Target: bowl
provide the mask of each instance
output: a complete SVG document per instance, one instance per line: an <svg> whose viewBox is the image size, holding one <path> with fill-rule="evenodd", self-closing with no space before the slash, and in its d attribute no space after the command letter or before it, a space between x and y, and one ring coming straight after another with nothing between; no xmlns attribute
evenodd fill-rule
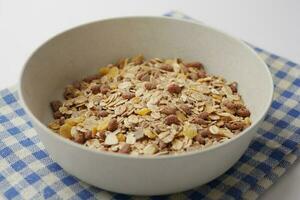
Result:
<svg viewBox="0 0 300 200"><path fill-rule="evenodd" d="M159 195L180 192L202 185L221 175L232 166L243 154L254 136L270 105L273 92L273 85L270 73L266 65L251 48L241 41L210 27L193 22L163 17L125 17L99 21L83 25L64 32L45 42L31 55L24 67L20 77L19 96L27 113L30 117L39 137L53 160L69 173L88 183L106 190L121 193L136 195ZM208 73L222 76L231 81L237 81L239 85L239 91L251 112L252 125L237 136L225 142L200 151L193 151L176 155L169 155L153 157L149 156L133 156L92 150L59 136L47 128L47 124L52 118L49 101L61 97L64 86L87 75L95 73L99 67L113 62L122 57L129 57L142 53L146 58L161 57L169 58L178 57L191 61L201 61L205 66Z"/></svg>

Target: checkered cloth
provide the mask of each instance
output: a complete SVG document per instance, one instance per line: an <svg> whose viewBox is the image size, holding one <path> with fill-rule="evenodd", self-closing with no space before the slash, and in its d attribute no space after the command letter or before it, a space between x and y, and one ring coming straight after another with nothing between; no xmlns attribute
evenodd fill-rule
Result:
<svg viewBox="0 0 300 200"><path fill-rule="evenodd" d="M237 163L223 175L205 185L183 193L168 196L152 197L135 197L107 192L84 183L70 175L51 159L39 139L28 117L19 103L15 87L10 88L0 91L0 197L7 199L125 199L237 199L245 198L255 199L274 183L295 161L299 157L300 127L300 66L292 62L258 48L253 47L258 54L268 65L271 71L275 85L275 92L272 105L256 136L245 153ZM177 13L168 13L168 16L184 17Z"/></svg>

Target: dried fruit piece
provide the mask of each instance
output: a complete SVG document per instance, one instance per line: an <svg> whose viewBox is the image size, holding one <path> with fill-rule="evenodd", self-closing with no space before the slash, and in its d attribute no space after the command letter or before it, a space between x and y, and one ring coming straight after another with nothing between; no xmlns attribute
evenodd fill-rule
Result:
<svg viewBox="0 0 300 200"><path fill-rule="evenodd" d="M115 77L119 74L119 68L117 67L111 67L109 71L106 76L109 78L113 79Z"/></svg>
<svg viewBox="0 0 300 200"><path fill-rule="evenodd" d="M71 134L71 130L72 126L68 124L65 124L61 126L59 130L60 135L61 135L66 138L72 138Z"/></svg>
<svg viewBox="0 0 300 200"><path fill-rule="evenodd" d="M132 133L131 133L127 135L126 139L126 143L129 144L134 144L136 141L136 139Z"/></svg>
<svg viewBox="0 0 300 200"><path fill-rule="evenodd" d="M195 137L198 133L197 131L197 127L195 125L186 123L183 128L182 134L188 138L191 139Z"/></svg>
<svg viewBox="0 0 300 200"><path fill-rule="evenodd" d="M138 55L134 57L131 59L131 63L132 61L135 65L139 65L143 63L144 59L143 55Z"/></svg>
<svg viewBox="0 0 300 200"><path fill-rule="evenodd" d="M103 76L109 73L110 69L109 67L102 67L99 69L99 73L102 77Z"/></svg>
<svg viewBox="0 0 300 200"><path fill-rule="evenodd" d="M97 74L95 75L88 76L82 80L88 83L90 83L94 80L100 79L101 77L101 75L100 74Z"/></svg>
<svg viewBox="0 0 300 200"><path fill-rule="evenodd" d="M178 94L180 93L182 89L178 84L172 83L170 85L169 84L167 89L169 93L170 92L171 94L175 94L173 93Z"/></svg>
<svg viewBox="0 0 300 200"><path fill-rule="evenodd" d="M144 136L145 134L148 138L153 139L154 139L158 136L148 128L147 128L145 129L144 130Z"/></svg>
<svg viewBox="0 0 300 200"><path fill-rule="evenodd" d="M207 129L203 129L199 131L199 133L201 136L205 138L209 136L210 135L211 135L210 131Z"/></svg>
<svg viewBox="0 0 300 200"><path fill-rule="evenodd" d="M179 121L183 122L187 120L186 116L181 112L180 111L176 111L176 115L179 120Z"/></svg>
<svg viewBox="0 0 300 200"><path fill-rule="evenodd" d="M191 122L195 124L201 125L205 125L209 124L209 122L199 117L195 117L194 120L193 118Z"/></svg>
<svg viewBox="0 0 300 200"><path fill-rule="evenodd" d="M102 131L107 129L110 121L110 118L108 117L103 118L100 122L99 120L97 128L98 131Z"/></svg>
<svg viewBox="0 0 300 200"><path fill-rule="evenodd" d="M146 155L151 155L155 154L158 150L158 149L157 145L153 144L149 144L143 149L143 153Z"/></svg>
<svg viewBox="0 0 300 200"><path fill-rule="evenodd" d="M143 109L136 110L135 113L141 116L149 115L148 114L152 111L148 108L141 108Z"/></svg>
<svg viewBox="0 0 300 200"><path fill-rule="evenodd" d="M175 139L172 143L172 149L177 150L179 150L183 148L183 142L181 140L177 139Z"/></svg>
<svg viewBox="0 0 300 200"><path fill-rule="evenodd" d="M118 141L121 142L125 142L126 140L126 136L124 134L120 133L118 134L117 135Z"/></svg>
<svg viewBox="0 0 300 200"><path fill-rule="evenodd" d="M165 118L165 124L168 125L175 124L179 125L180 123L180 122L176 115L173 114L168 116Z"/></svg>
<svg viewBox="0 0 300 200"><path fill-rule="evenodd" d="M109 133L106 137L104 143L106 145L113 145L118 144L118 140L117 136L113 133Z"/></svg>

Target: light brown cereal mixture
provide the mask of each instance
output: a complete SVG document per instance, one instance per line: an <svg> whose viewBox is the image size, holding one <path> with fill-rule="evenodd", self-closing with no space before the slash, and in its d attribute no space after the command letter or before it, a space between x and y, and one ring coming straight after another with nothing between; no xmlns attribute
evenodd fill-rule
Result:
<svg viewBox="0 0 300 200"><path fill-rule="evenodd" d="M55 132L67 138L90 148L106 151L137 155L153 155L174 154L208 147L225 141L235 136L251 124L249 111L245 106L239 94L236 82L228 83L221 77L210 75L205 72L203 65L199 62L186 63L179 59L162 59L156 58L145 61L142 55L129 59L122 59L118 63L99 68L99 73L85 78L81 81L77 81L65 88L64 101L52 101L51 106L55 120L50 123L49 127Z"/></svg>

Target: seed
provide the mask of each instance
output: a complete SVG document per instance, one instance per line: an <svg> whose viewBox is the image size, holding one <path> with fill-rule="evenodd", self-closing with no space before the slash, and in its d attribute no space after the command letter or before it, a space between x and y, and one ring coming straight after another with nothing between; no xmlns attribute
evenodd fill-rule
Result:
<svg viewBox="0 0 300 200"><path fill-rule="evenodd" d="M146 82L145 85L144 85L147 90L151 90L156 89L156 85L155 84L150 82Z"/></svg>
<svg viewBox="0 0 300 200"><path fill-rule="evenodd" d="M177 108L173 106L167 106L163 107L163 108L160 112L167 115L176 114Z"/></svg>
<svg viewBox="0 0 300 200"><path fill-rule="evenodd" d="M122 98L130 100L128 99L130 99L136 96L135 95L135 94L131 92L123 92L122 94Z"/></svg>
<svg viewBox="0 0 300 200"><path fill-rule="evenodd" d="M108 124L108 128L107 126L108 131L111 131L112 132L116 130L117 128L118 130L118 124L117 119L111 119Z"/></svg>
<svg viewBox="0 0 300 200"><path fill-rule="evenodd" d="M62 102L58 100L53 100L55 101L50 102L50 105L53 112L54 112L58 111L61 106L62 106Z"/></svg>
<svg viewBox="0 0 300 200"><path fill-rule="evenodd" d="M165 118L165 124L168 125L175 124L179 125L180 123L180 122L176 115L172 114L168 116Z"/></svg>
<svg viewBox="0 0 300 200"><path fill-rule="evenodd" d="M174 83L172 83L168 86L167 90L172 94L174 93L179 94L181 92L182 88L178 85Z"/></svg>

